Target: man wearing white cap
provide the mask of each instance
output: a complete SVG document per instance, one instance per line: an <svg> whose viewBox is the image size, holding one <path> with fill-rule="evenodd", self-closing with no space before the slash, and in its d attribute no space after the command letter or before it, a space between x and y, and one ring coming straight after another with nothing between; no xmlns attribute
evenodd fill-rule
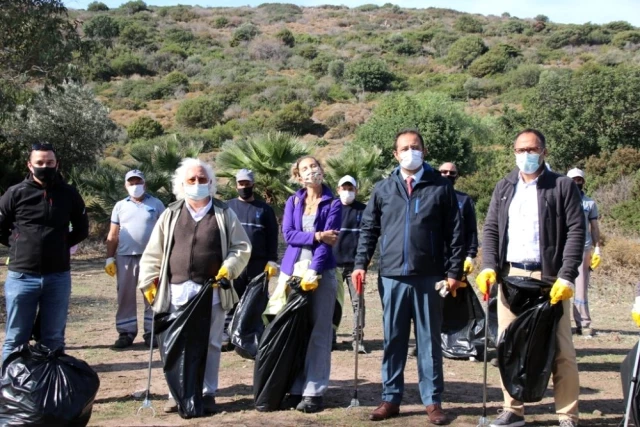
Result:
<svg viewBox="0 0 640 427"><path fill-rule="evenodd" d="M598 208L594 200L585 195L583 188L585 183L585 175L582 170L575 168L569 171L567 176L573 180L581 191L582 203L586 224L586 234L583 261L579 268L579 273L575 283L575 292L573 306L574 321L576 322L576 334L589 338L594 337L594 331L591 325L591 318L588 303L588 290L590 275L590 270L597 268L601 261L599 242ZM595 248L592 256L592 246Z"/></svg>
<svg viewBox="0 0 640 427"><path fill-rule="evenodd" d="M351 175L346 175L339 180L337 190L339 196L342 204L342 222L338 240L333 249L338 268L342 269L342 276L348 287L354 315L353 318L353 346L355 346L357 336L360 335L360 345L358 349L359 353L365 353L366 350L362 342L364 325L364 314L365 308L363 299L362 313L363 324L358 327L357 317L359 300L355 287L351 279L351 273L353 272L356 252L360 231L360 224L366 205L355 200L357 193L357 184L355 179Z"/></svg>
<svg viewBox="0 0 640 427"><path fill-rule="evenodd" d="M130 170L125 177L125 187L129 196L115 204L112 214L110 230L107 239L107 259L105 265L105 271L109 276L116 277L117 282L118 308L116 314L116 330L120 334L112 348L121 349L131 346L138 332L136 292L139 273L139 263L157 220L165 209L163 203L158 199L146 193L145 175L139 170ZM151 324L153 317L149 304L143 299L145 303L144 322L144 340L146 345L151 345Z"/></svg>

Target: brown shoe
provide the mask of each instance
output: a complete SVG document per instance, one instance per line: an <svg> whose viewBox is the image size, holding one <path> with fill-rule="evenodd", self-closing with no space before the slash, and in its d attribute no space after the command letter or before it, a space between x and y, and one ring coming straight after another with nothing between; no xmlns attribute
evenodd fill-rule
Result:
<svg viewBox="0 0 640 427"><path fill-rule="evenodd" d="M444 425L448 423L448 420L446 415L442 409L440 404L433 404L426 407L426 411L429 417L429 421L433 424L438 425Z"/></svg>
<svg viewBox="0 0 640 427"><path fill-rule="evenodd" d="M400 411L400 406L389 402L383 401L370 415L369 419L372 421L381 421L398 415Z"/></svg>

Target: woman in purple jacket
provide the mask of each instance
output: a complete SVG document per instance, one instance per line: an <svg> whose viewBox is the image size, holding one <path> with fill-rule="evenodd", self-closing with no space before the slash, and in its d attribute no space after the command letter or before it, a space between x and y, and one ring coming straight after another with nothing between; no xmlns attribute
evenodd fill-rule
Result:
<svg viewBox="0 0 640 427"><path fill-rule="evenodd" d="M295 408L301 412L312 413L323 410L322 397L328 387L331 361L332 321L337 285L335 273L336 262L331 247L336 243L341 223L341 204L339 199L334 199L330 188L323 184L324 174L322 167L314 157L306 156L299 159L292 168L292 179L305 186L286 201L283 221L283 235L288 246L282 261L281 268L282 272L292 276L295 262L310 259L311 265L302 278L301 286L308 290L317 287L310 296L312 329L303 370L294 383L287 398L283 404L283 409Z"/></svg>

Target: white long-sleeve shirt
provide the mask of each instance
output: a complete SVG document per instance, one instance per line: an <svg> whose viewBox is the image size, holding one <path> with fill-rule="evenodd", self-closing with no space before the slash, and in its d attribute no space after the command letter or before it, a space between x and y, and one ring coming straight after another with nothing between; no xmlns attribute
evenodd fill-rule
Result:
<svg viewBox="0 0 640 427"><path fill-rule="evenodd" d="M508 237L507 256L506 260L509 262L522 263L541 263L540 248L540 239L539 212L537 192L537 178L533 181L529 183L525 183L520 175L514 195L508 211L509 216L507 233Z"/></svg>

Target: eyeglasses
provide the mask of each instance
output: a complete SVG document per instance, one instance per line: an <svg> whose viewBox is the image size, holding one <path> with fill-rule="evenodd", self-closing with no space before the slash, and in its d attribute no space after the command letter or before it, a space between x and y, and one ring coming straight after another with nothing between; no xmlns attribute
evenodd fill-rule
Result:
<svg viewBox="0 0 640 427"><path fill-rule="evenodd" d="M527 147L523 148L514 148L515 155L516 154L521 154L526 153L531 154L535 153L537 154L541 153L542 149L541 147Z"/></svg>
<svg viewBox="0 0 640 427"><path fill-rule="evenodd" d="M33 151L55 151L53 145L49 143L36 143L32 144L31 149Z"/></svg>
<svg viewBox="0 0 640 427"><path fill-rule="evenodd" d="M458 172L457 171L447 170L440 170L441 175L445 176L449 175L448 176L456 177L458 174Z"/></svg>

